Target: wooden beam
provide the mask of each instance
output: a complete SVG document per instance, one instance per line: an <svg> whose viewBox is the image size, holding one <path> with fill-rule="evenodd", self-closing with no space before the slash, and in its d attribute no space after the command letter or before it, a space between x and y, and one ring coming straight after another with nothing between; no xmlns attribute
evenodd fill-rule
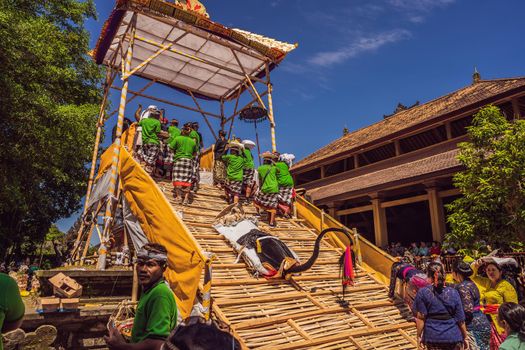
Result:
<svg viewBox="0 0 525 350"><path fill-rule="evenodd" d="M381 203L381 208L387 208L397 206L414 203L417 202L425 201L429 198L427 194L424 195L420 195L412 197L405 198L397 200L390 201L384 202Z"/></svg>
<svg viewBox="0 0 525 350"><path fill-rule="evenodd" d="M309 334L302 329L293 319L290 319L287 321L288 325L289 325L306 340L310 340L312 339Z"/></svg>
<svg viewBox="0 0 525 350"><path fill-rule="evenodd" d="M313 317L320 315L324 315L340 313L351 313L351 309L338 306L316 310L299 312L292 314L283 315L258 319L249 320L238 323L235 327L237 330L242 329L246 329L254 327L260 327L280 323L287 322L288 319L297 319ZM374 302L363 302L352 306L356 309L362 310L380 307L386 307L394 305L389 301L378 301ZM413 323L410 324L414 327Z"/></svg>
<svg viewBox="0 0 525 350"><path fill-rule="evenodd" d="M399 139L396 139L394 142L395 150L395 154L396 156L400 156L402 153L402 152Z"/></svg>
<svg viewBox="0 0 525 350"><path fill-rule="evenodd" d="M451 122L449 121L445 123L446 134L447 136L447 140L449 140L453 138L452 131Z"/></svg>
<svg viewBox="0 0 525 350"><path fill-rule="evenodd" d="M436 187L430 187L432 188L427 188L429 205L430 216L431 222L432 232L432 236L434 241L442 242L446 233L446 226L444 210L443 204L441 199L438 194L438 191Z"/></svg>
<svg viewBox="0 0 525 350"><path fill-rule="evenodd" d="M345 209L337 211L336 210L336 215L341 216L359 213L362 212L371 211L373 210L373 206L371 205L367 205L363 206L354 208Z"/></svg>
<svg viewBox="0 0 525 350"><path fill-rule="evenodd" d="M381 207L381 198L372 198L371 203L372 201L373 213L373 218L375 238L375 245L379 247L385 247L388 243L387 220L385 208Z"/></svg>
<svg viewBox="0 0 525 350"><path fill-rule="evenodd" d="M390 325L372 328L351 330L338 333L333 335L317 338L312 340L308 340L290 343L278 346L280 350L303 349L311 349L318 345L324 344L336 341L359 337L360 336L365 336L389 332L395 332L400 329L410 328L414 328L414 322L405 322L397 325ZM262 350L266 350L275 349L274 345L270 345L260 348Z"/></svg>
<svg viewBox="0 0 525 350"><path fill-rule="evenodd" d="M355 154L351 157L353 157L354 163L354 169L360 168L359 167L359 161L358 156L359 155Z"/></svg>
<svg viewBox="0 0 525 350"><path fill-rule="evenodd" d="M452 189L441 191L438 192L439 197L442 198L459 195L461 194L460 190L456 188Z"/></svg>
<svg viewBox="0 0 525 350"><path fill-rule="evenodd" d="M136 91L128 90L129 95L130 94L135 95L166 104L176 107L196 112L196 113L200 113L201 112L197 109L176 103L170 101L165 99L159 98ZM221 119L220 115L204 111L203 113L209 116L212 116L216 118ZM112 86L112 89L119 90L120 92L121 88L116 86Z"/></svg>
<svg viewBox="0 0 525 350"><path fill-rule="evenodd" d="M521 114L519 106L518 100L516 97L511 100L513 111L513 115L514 119L519 119L521 118Z"/></svg>

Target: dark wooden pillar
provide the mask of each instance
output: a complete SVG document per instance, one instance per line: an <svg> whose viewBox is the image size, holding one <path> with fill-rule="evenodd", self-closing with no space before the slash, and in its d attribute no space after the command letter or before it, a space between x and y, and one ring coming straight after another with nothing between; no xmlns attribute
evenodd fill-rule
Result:
<svg viewBox="0 0 525 350"><path fill-rule="evenodd" d="M372 205L374 226L375 242L376 246L380 247L384 247L388 245L388 240L387 221L386 210L381 205L381 199L378 194L374 194L370 196Z"/></svg>
<svg viewBox="0 0 525 350"><path fill-rule="evenodd" d="M428 198L432 231L432 236L434 241L442 242L445 236L446 232L446 220L444 210L444 208L441 197L439 196L438 187L433 185L425 187L428 194Z"/></svg>

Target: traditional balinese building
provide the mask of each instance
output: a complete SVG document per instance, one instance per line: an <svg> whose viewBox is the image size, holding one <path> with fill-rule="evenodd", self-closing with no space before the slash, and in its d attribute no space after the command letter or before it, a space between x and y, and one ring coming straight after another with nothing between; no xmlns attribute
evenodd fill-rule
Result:
<svg viewBox="0 0 525 350"><path fill-rule="evenodd" d="M383 120L353 132L344 131L342 137L304 158L295 165L292 170L297 186L306 189L310 199L348 227L355 227L364 236L379 246L385 246L390 241L406 243L414 241L441 241L447 231L445 204L449 203L461 194L454 188L452 180L454 174L462 169L457 159L459 143L467 140L466 127L470 125L473 115L483 106L493 104L499 107L510 120L525 115L525 77L504 79L482 80L478 72L474 72L472 84L456 91L423 104L416 103L409 107L399 104L393 114L384 116Z"/></svg>

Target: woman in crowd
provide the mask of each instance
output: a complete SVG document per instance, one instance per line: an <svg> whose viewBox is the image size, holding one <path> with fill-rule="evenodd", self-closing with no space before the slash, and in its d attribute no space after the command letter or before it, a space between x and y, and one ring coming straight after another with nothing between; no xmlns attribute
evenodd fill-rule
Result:
<svg viewBox="0 0 525 350"><path fill-rule="evenodd" d="M469 264L461 261L454 267L452 275L455 281L460 282L454 286L459 293L465 315L465 322L469 337L468 336L469 350L489 350L491 329L490 324L486 316L481 312L480 301L480 293L477 286L469 277L474 273Z"/></svg>
<svg viewBox="0 0 525 350"><path fill-rule="evenodd" d="M498 349L502 350L525 350L525 308L521 305L514 303L503 303L498 310L498 321L500 326L506 330L507 337Z"/></svg>
<svg viewBox="0 0 525 350"><path fill-rule="evenodd" d="M427 268L427 278L431 284L418 290L414 303L413 308L416 318L417 334L419 343L429 350L458 350L466 340L467 336L467 330L465 326L465 316L458 291L451 287L445 286L445 274L442 263L431 262Z"/></svg>
<svg viewBox="0 0 525 350"><path fill-rule="evenodd" d="M471 266L473 270L473 275L472 280L480 287L480 298L484 313L490 315L491 321L491 349L497 349L505 337L504 328L499 325L497 321L497 315L499 306L506 302L518 302L516 291L512 285L503 278L503 272L495 257L476 260ZM487 277L478 276L478 270L481 265L485 265L485 270Z"/></svg>

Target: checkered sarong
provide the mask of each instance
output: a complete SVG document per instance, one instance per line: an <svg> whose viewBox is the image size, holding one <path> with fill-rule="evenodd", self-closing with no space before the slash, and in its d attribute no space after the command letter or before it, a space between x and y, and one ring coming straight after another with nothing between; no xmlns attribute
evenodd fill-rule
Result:
<svg viewBox="0 0 525 350"><path fill-rule="evenodd" d="M168 146L164 154L164 173L166 178L171 179L172 179L172 175L173 165L174 154L173 150L169 147Z"/></svg>
<svg viewBox="0 0 525 350"><path fill-rule="evenodd" d="M278 207L279 195L279 193L263 193L263 192L259 190L255 195L254 200L255 203L260 206L265 208L274 209Z"/></svg>
<svg viewBox="0 0 525 350"><path fill-rule="evenodd" d="M157 158L160 150L159 145L153 144L146 144L142 146L142 158L143 160L148 166L153 167L156 165Z"/></svg>
<svg viewBox="0 0 525 350"><path fill-rule="evenodd" d="M229 195L240 195L242 190L242 181L236 181L228 179L227 179L225 184Z"/></svg>
<svg viewBox="0 0 525 350"><path fill-rule="evenodd" d="M191 190L195 192L198 190L200 181L200 157L198 156L194 159L193 160L193 175L192 186Z"/></svg>
<svg viewBox="0 0 525 350"><path fill-rule="evenodd" d="M290 205L292 204L293 196L293 187L279 187L279 203L282 203L289 206Z"/></svg>
<svg viewBox="0 0 525 350"><path fill-rule="evenodd" d="M252 167L252 169L244 169L243 172L243 183L246 187L250 187L253 186L254 180L255 171Z"/></svg>
<svg viewBox="0 0 525 350"><path fill-rule="evenodd" d="M194 177L193 172L194 167L193 163L193 159L181 158L176 161L173 165L172 177L173 185L176 186L182 186L187 187L191 186Z"/></svg>

